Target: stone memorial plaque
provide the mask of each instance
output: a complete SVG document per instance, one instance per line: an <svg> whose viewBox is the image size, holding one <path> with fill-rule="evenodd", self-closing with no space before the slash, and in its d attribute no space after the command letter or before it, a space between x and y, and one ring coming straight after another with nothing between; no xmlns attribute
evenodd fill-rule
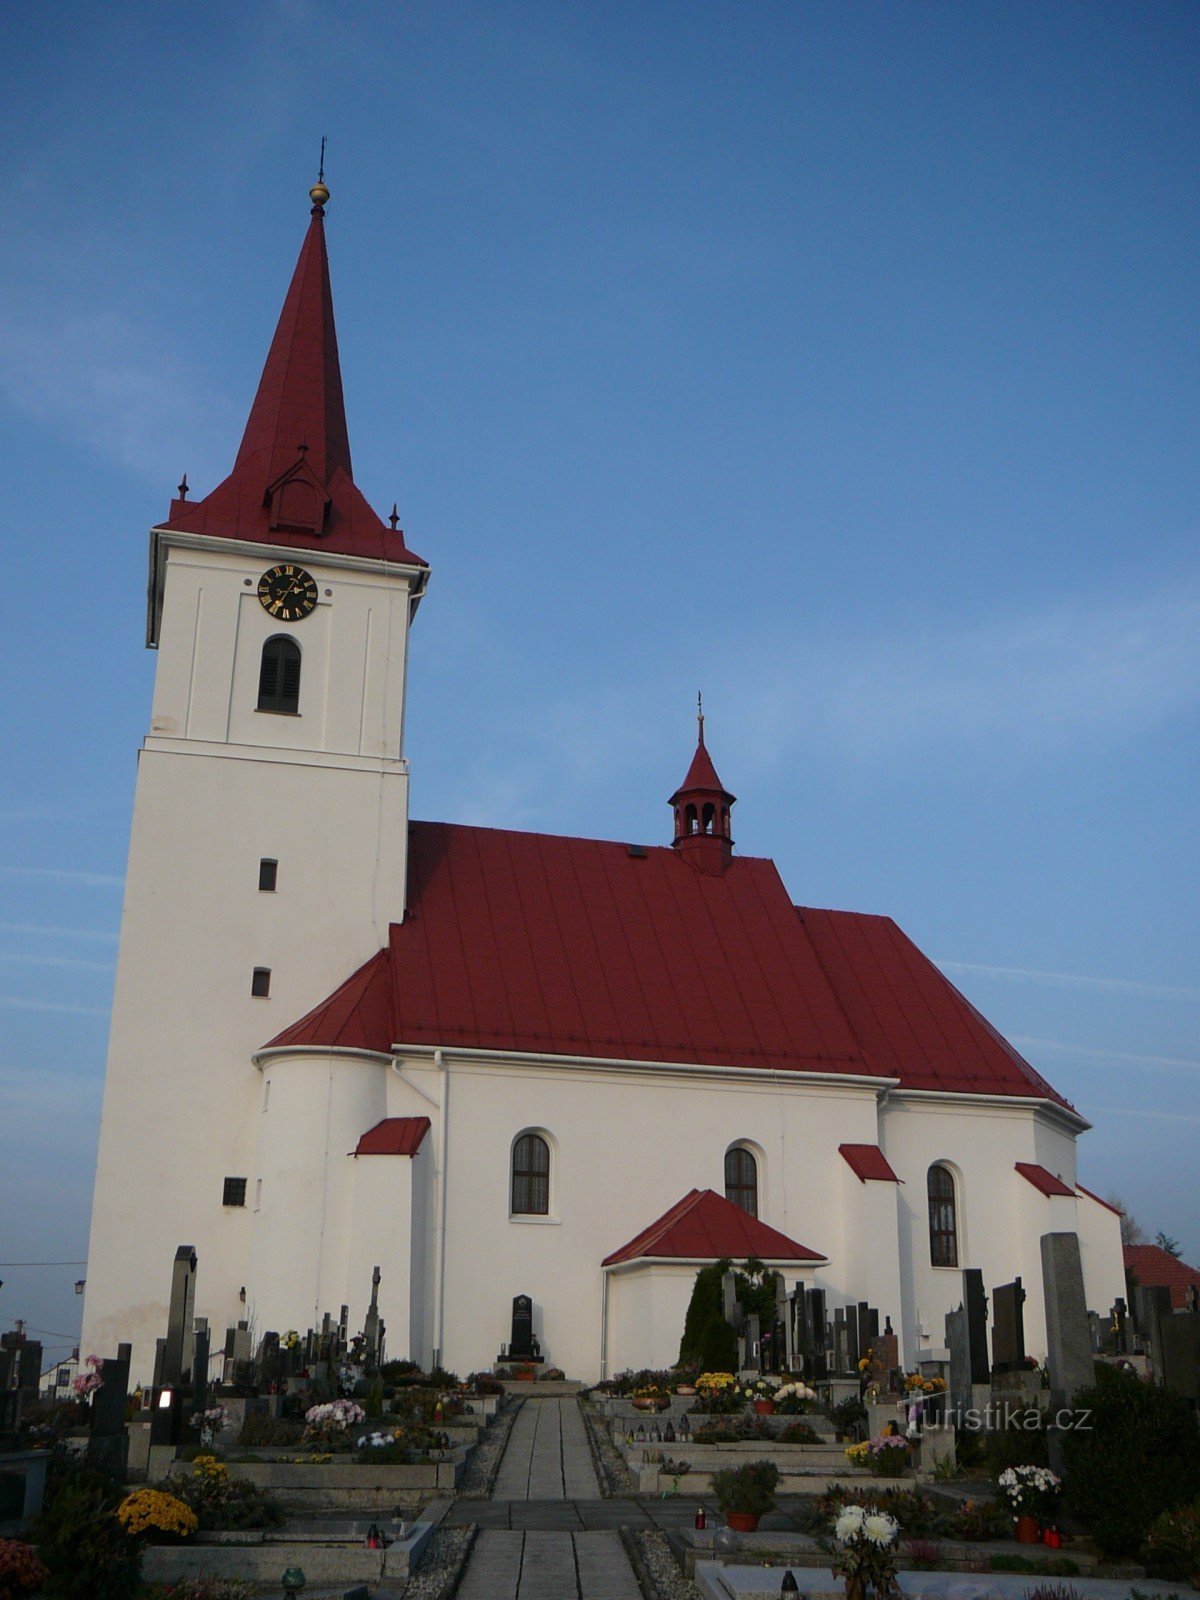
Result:
<svg viewBox="0 0 1200 1600"><path fill-rule="evenodd" d="M530 1360L534 1354L533 1340L532 1301L528 1295L521 1294L513 1297L512 1308L511 1335L509 1343L509 1357L518 1360Z"/></svg>

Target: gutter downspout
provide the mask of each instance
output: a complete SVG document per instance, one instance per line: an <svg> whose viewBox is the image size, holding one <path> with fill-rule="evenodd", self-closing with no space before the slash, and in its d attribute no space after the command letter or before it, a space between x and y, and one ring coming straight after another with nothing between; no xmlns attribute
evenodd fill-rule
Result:
<svg viewBox="0 0 1200 1600"><path fill-rule="evenodd" d="M443 1346L447 1176L446 1168L448 1133L449 1091L449 1072L442 1050L434 1049L433 1058L435 1067L441 1076L441 1086L438 1143L438 1173L435 1260L433 1366L442 1365Z"/></svg>
<svg viewBox="0 0 1200 1600"><path fill-rule="evenodd" d="M602 1268L602 1290L599 1369L601 1382L607 1378L607 1349L608 1317L609 1273Z"/></svg>

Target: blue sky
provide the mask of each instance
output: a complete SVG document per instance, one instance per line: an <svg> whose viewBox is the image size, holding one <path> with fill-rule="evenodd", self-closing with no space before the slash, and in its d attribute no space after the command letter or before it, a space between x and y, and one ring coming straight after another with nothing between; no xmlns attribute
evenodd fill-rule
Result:
<svg viewBox="0 0 1200 1600"><path fill-rule="evenodd" d="M78 1261L84 1252L136 749L146 729L155 657L143 649L146 537L183 472L201 494L228 470L304 228L320 136L328 134L328 230L356 480L435 569L414 633L408 739L416 815L666 843L669 796L691 758L697 688L743 852L773 855L798 903L889 913L1097 1127L1081 1141L1081 1178L1200 1255L1195 1159L1200 1133L1200 966L1195 809L1200 678L1198 181L1200 10L1189 4L409 3L404 6L277 3L6 7L6 207L0 381L8 498L0 858L0 1262ZM0 1269L0 1328L22 1315L61 1348L79 1327L72 1267Z"/></svg>

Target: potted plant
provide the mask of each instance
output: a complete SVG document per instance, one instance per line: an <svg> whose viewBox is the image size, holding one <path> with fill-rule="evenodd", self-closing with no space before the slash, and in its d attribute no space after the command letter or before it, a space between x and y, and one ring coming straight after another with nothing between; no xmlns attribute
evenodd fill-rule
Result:
<svg viewBox="0 0 1200 1600"><path fill-rule="evenodd" d="M640 1387L634 1390L631 1403L636 1409L656 1412L666 1409L670 1404L670 1395L655 1384Z"/></svg>
<svg viewBox="0 0 1200 1600"><path fill-rule="evenodd" d="M999 1477L998 1484L1008 1501L1011 1512L1016 1521L1016 1537L1019 1543L1037 1543L1040 1539L1040 1521L1049 1518L1057 1505L1062 1489L1061 1479L1047 1468L1028 1465L1007 1468Z"/></svg>
<svg viewBox="0 0 1200 1600"><path fill-rule="evenodd" d="M743 1398L749 1401L758 1415L767 1416L774 1414L776 1407L776 1386L765 1379L760 1378L742 1387L741 1392Z"/></svg>
<svg viewBox="0 0 1200 1600"><path fill-rule="evenodd" d="M729 1526L739 1532L751 1532L757 1529L760 1517L775 1508L774 1491L779 1479L779 1470L772 1461L758 1461L712 1473L711 1486L719 1507Z"/></svg>
<svg viewBox="0 0 1200 1600"><path fill-rule="evenodd" d="M829 1408L829 1415L835 1429L836 1442L842 1442L847 1435L857 1436L859 1427L867 1418L866 1407L858 1397L847 1397Z"/></svg>

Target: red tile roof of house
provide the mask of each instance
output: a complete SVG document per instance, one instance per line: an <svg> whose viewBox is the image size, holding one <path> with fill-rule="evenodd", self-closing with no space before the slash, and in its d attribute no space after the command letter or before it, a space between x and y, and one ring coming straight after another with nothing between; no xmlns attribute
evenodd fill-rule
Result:
<svg viewBox="0 0 1200 1600"><path fill-rule="evenodd" d="M355 1046L386 1052L395 1044L866 1076L897 1080L906 1089L1040 1098L1067 1105L886 917L795 909L772 861L735 855L719 876L699 872L670 847L648 847L634 855L625 844L445 824L411 824L408 916L391 927L389 945L318 1006L271 1041L271 1045Z"/></svg>
<svg viewBox="0 0 1200 1600"><path fill-rule="evenodd" d="M1192 1285L1200 1292L1200 1270L1188 1265L1158 1245L1125 1245L1123 1251L1125 1268L1133 1274L1139 1284L1145 1287L1166 1287L1170 1289L1172 1310L1186 1309L1186 1291Z"/></svg>
<svg viewBox="0 0 1200 1600"><path fill-rule="evenodd" d="M763 1261L822 1262L826 1257L792 1240L713 1191L693 1189L671 1209L622 1248L605 1257L602 1266L610 1266L645 1258L697 1260L744 1260L753 1256Z"/></svg>
<svg viewBox="0 0 1200 1600"><path fill-rule="evenodd" d="M883 1181L900 1182L878 1145L870 1144L841 1144L838 1152L861 1181Z"/></svg>
<svg viewBox="0 0 1200 1600"><path fill-rule="evenodd" d="M1020 1162L1015 1162L1015 1170L1044 1195L1048 1197L1055 1197L1059 1196L1075 1198L1075 1191L1058 1177L1039 1164Z"/></svg>
<svg viewBox="0 0 1200 1600"><path fill-rule="evenodd" d="M199 501L173 500L166 525L171 529L301 549L320 549L409 565L426 564L405 546L403 534L384 525L353 480L321 206L315 206L231 474ZM330 502L324 532L273 528L267 491L296 469Z"/></svg>
<svg viewBox="0 0 1200 1600"><path fill-rule="evenodd" d="M430 1118L424 1116L411 1117L393 1117L384 1119L361 1136L354 1152L355 1156L378 1155L397 1155L411 1157L415 1155L431 1126Z"/></svg>

